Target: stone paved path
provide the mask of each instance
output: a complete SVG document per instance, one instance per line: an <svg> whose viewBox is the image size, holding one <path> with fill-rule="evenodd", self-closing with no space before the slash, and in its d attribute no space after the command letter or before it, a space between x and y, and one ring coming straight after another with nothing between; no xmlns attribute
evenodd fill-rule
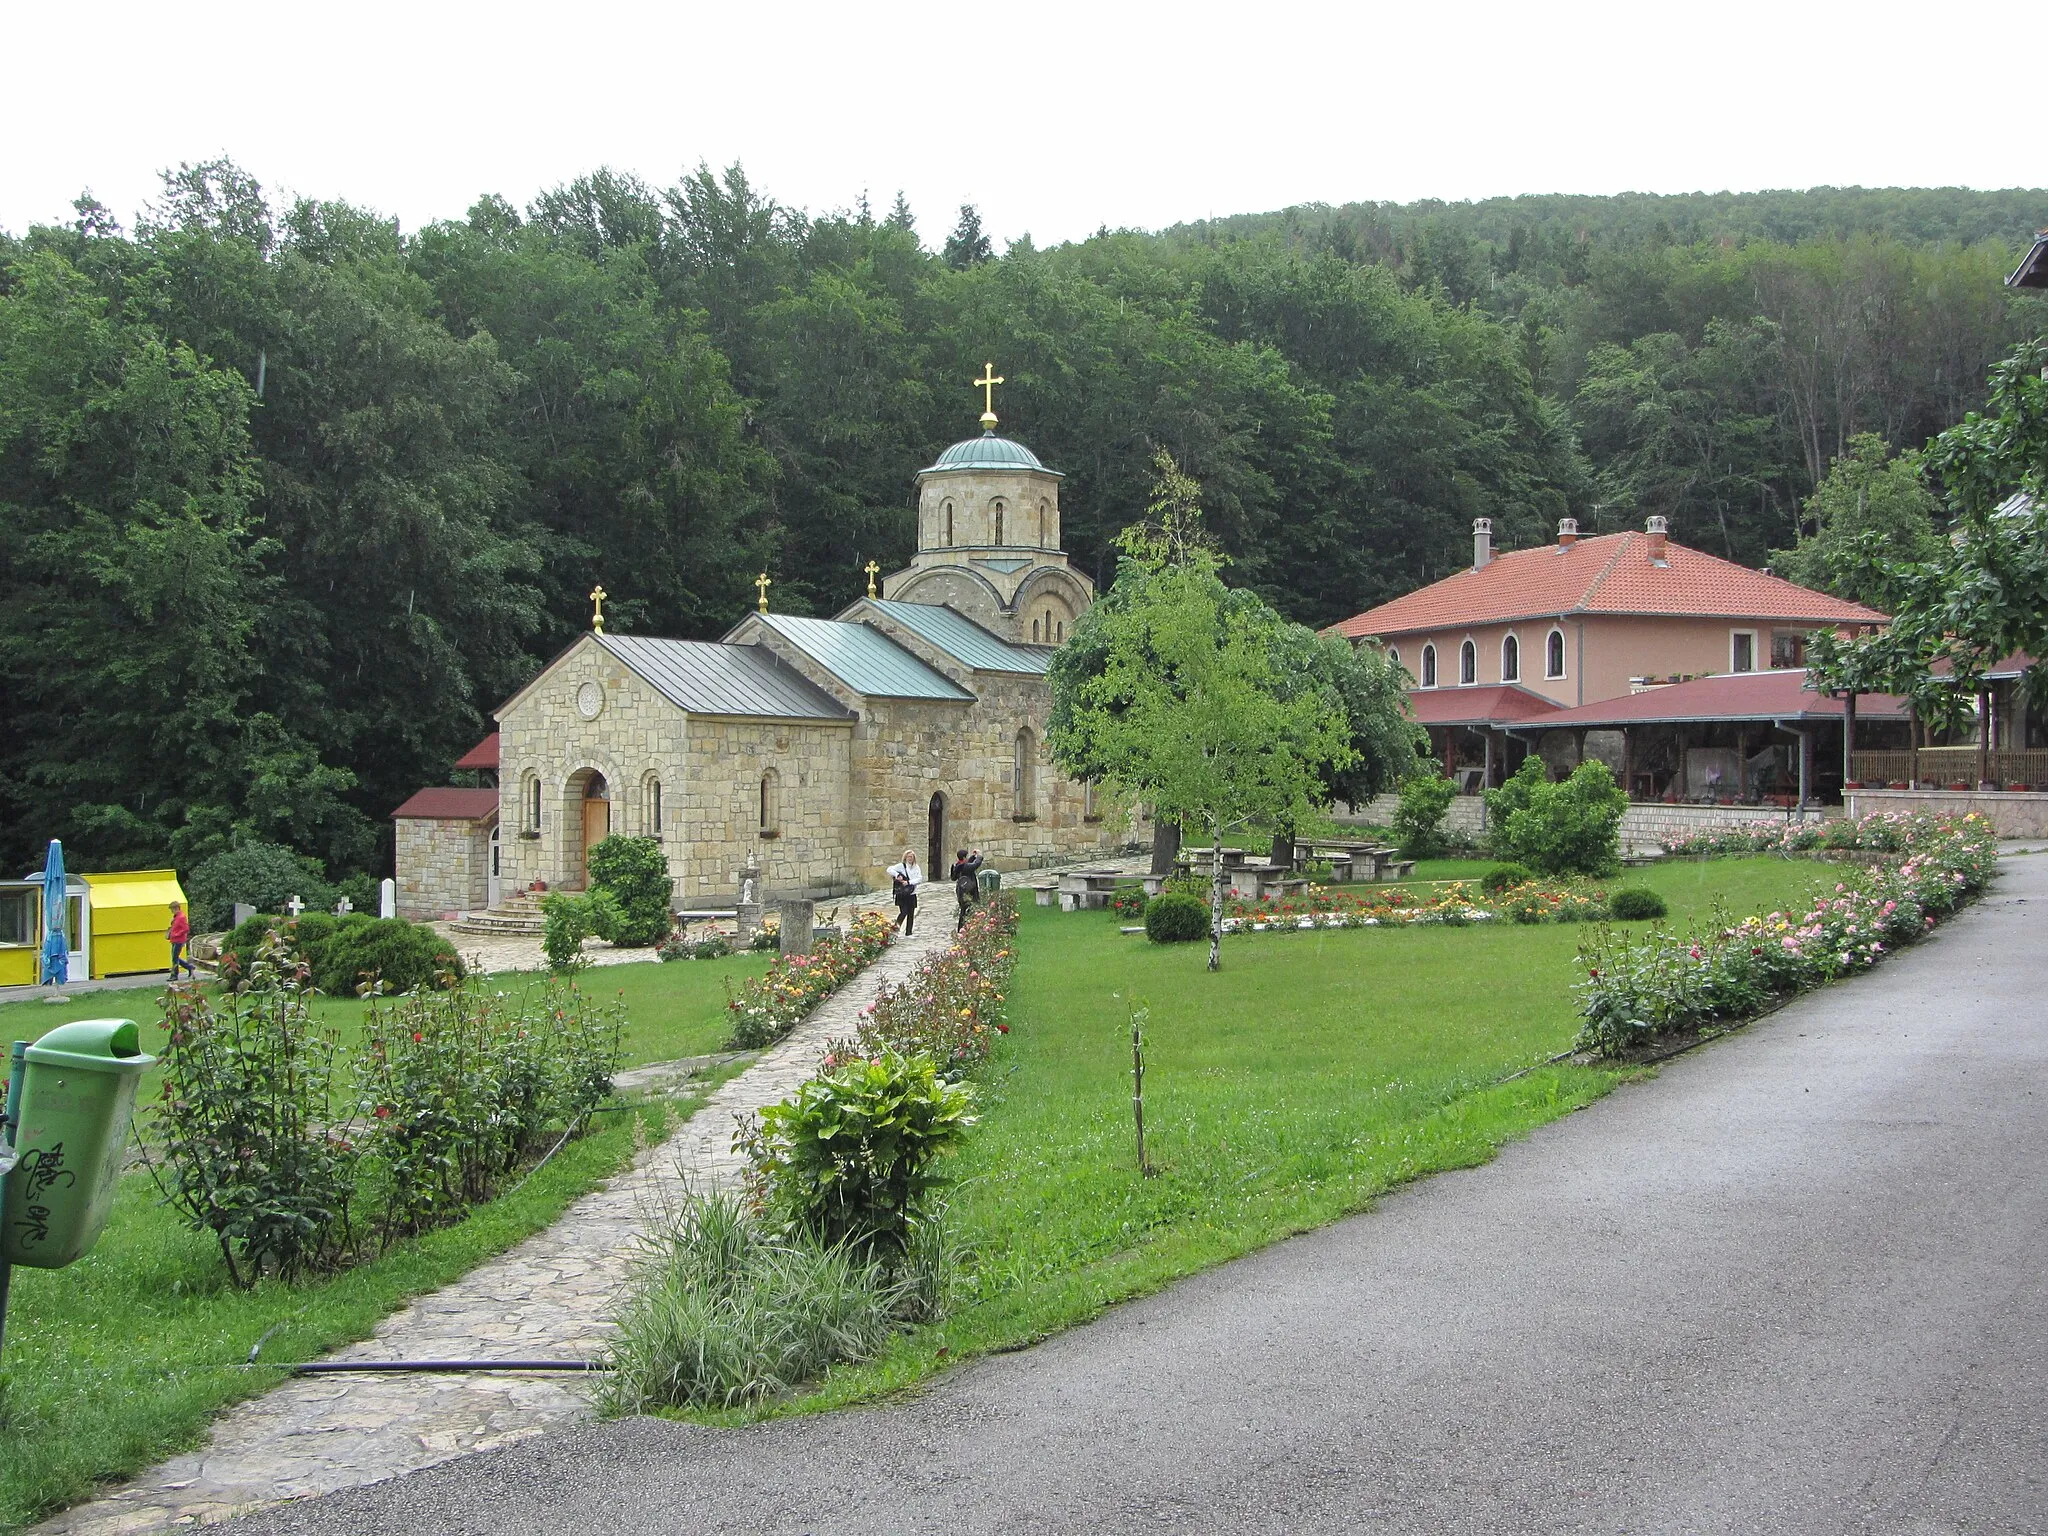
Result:
<svg viewBox="0 0 2048 1536"><path fill-rule="evenodd" d="M422 1297L386 1320L368 1340L336 1352L334 1359L582 1359L600 1353L611 1330L610 1316L639 1232L685 1186L708 1188L736 1181L742 1163L729 1146L736 1116L781 1100L810 1075L828 1040L852 1033L855 1016L882 983L898 981L950 940L951 925L931 902L914 938L897 941L868 971L827 1000L780 1044L718 1090L678 1132L638 1160L634 1168L572 1205L560 1221L449 1287ZM210 1523L265 1504L359 1486L519 1440L591 1415L584 1385L573 1375L504 1374L299 1377L224 1414L201 1450L168 1461L112 1494L59 1515L35 1529L67 1536L104 1536Z"/></svg>

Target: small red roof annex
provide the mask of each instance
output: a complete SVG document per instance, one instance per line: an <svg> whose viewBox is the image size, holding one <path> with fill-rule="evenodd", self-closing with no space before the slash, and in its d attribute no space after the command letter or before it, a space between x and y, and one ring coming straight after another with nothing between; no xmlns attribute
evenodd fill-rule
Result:
<svg viewBox="0 0 2048 1536"><path fill-rule="evenodd" d="M410 819L480 821L496 816L499 808L499 791L495 789L480 789L440 786L425 788L417 792L392 813L393 819Z"/></svg>
<svg viewBox="0 0 2048 1536"><path fill-rule="evenodd" d="M1856 625L1884 623L1887 616L1865 606L1827 595L1673 542L1666 542L1663 564L1650 559L1651 535L1631 531L1498 554L1480 569L1461 572L1341 622L1332 631L1348 638L1383 637L1471 625L1585 614L1722 617Z"/></svg>
<svg viewBox="0 0 2048 1536"><path fill-rule="evenodd" d="M494 731L457 760L454 766L457 770L475 770L496 771L500 765L500 733Z"/></svg>
<svg viewBox="0 0 2048 1536"><path fill-rule="evenodd" d="M1518 685L1508 684L1410 690L1407 696L1415 720L1424 725L1469 725L1510 723L1552 714L1560 708L1554 702Z"/></svg>
<svg viewBox="0 0 2048 1536"><path fill-rule="evenodd" d="M1843 700L1807 690L1804 669L1775 669L1766 671L1708 676L1560 711L1542 718L1544 728L1572 728L1725 721L1762 721L1784 719L1841 719L1845 713ZM1887 694L1858 694L1857 705L1860 719L1904 719L1907 713L1905 701Z"/></svg>

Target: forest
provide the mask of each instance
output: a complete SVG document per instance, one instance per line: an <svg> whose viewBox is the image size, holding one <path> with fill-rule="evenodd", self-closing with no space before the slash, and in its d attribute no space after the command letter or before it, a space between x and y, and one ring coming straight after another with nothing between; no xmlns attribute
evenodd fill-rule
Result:
<svg viewBox="0 0 2048 1536"><path fill-rule="evenodd" d="M461 219L406 232L368 207L303 200L281 207L226 161L179 167L130 226L85 195L67 217L0 242L0 858L25 869L54 835L89 869L194 863L248 838L285 843L341 874L388 871L388 811L488 731L491 710L588 622L587 591L603 583L611 629L711 639L743 614L765 569L779 608L829 614L911 553L914 473L975 426L981 398L966 382L993 359L1002 427L1062 472L1065 540L1079 567L1109 579L1116 532L1140 513L1160 448L1197 480L1232 583L1256 590L1290 618L1318 626L1459 568L1474 516L1492 516L1501 548L1544 541L1562 515L1604 532L1662 512L1681 541L1760 566L1815 529L1818 490L1838 458L1882 467L1981 404L1988 366L2048 319L2001 281L2048 212L2048 192L1893 189L1300 209L1002 252L968 207L938 250L924 247L904 201L812 214L779 204L738 169L701 168L662 188L602 170L517 206L485 195Z"/></svg>

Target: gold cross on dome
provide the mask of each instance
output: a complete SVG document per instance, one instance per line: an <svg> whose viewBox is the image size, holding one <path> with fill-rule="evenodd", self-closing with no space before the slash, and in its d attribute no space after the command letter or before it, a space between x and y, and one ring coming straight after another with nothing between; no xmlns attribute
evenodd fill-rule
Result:
<svg viewBox="0 0 2048 1536"><path fill-rule="evenodd" d="M984 388L985 396L985 409L980 421L986 428L992 429L997 421L992 405L992 396L993 386L1006 382L1002 377L993 375L993 363L989 362L985 364L984 376L972 382L975 386Z"/></svg>
<svg viewBox="0 0 2048 1536"><path fill-rule="evenodd" d="M758 611L762 613L768 612L767 589L774 583L763 571L757 578L755 582L758 594Z"/></svg>
<svg viewBox="0 0 2048 1536"><path fill-rule="evenodd" d="M864 568L867 578L867 597L873 599L877 597L876 579L880 568L877 562L871 559Z"/></svg>
<svg viewBox="0 0 2048 1536"><path fill-rule="evenodd" d="M594 587L589 596L593 604L592 628L594 633L602 633L604 629L602 607L604 599L608 595L600 584Z"/></svg>

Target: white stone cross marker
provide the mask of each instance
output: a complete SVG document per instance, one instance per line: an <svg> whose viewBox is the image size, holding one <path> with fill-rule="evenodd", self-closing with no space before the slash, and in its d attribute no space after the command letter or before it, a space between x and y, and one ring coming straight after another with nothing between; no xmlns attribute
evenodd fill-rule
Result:
<svg viewBox="0 0 2048 1536"><path fill-rule="evenodd" d="M294 894L285 905L288 913L294 919L300 916L304 910L304 904L300 897Z"/></svg>
<svg viewBox="0 0 2048 1536"><path fill-rule="evenodd" d="M338 902L334 912L337 917L347 916L353 909L352 901L344 895Z"/></svg>
<svg viewBox="0 0 2048 1536"><path fill-rule="evenodd" d="M379 914L381 918L389 919L396 917L395 902L395 880L387 877L380 882Z"/></svg>

